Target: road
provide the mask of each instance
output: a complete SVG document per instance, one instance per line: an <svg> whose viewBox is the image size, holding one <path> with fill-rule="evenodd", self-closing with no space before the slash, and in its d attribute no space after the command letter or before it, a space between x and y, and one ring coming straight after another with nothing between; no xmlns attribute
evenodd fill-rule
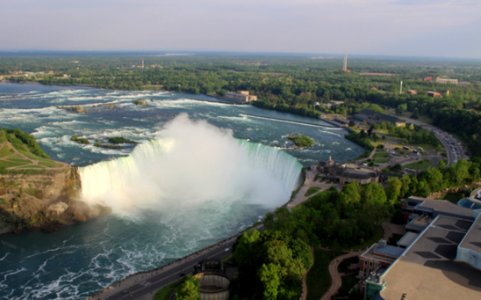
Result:
<svg viewBox="0 0 481 300"><path fill-rule="evenodd" d="M408 123L412 123L413 124L423 128L433 133L439 140L442 144L445 149L447 156L447 165L450 165L458 161L463 159L467 159L468 157L464 148L460 141L452 135L436 127L418 120L416 120L404 117L398 117Z"/></svg>
<svg viewBox="0 0 481 300"><path fill-rule="evenodd" d="M119 300L126 299L151 299L157 290L177 280L187 274L194 273L194 267L200 262L207 259L220 259L230 254L233 245L238 236L235 236L178 260L170 264L148 272L136 273L106 288L97 294L87 299L106 299L110 300L119 299Z"/></svg>

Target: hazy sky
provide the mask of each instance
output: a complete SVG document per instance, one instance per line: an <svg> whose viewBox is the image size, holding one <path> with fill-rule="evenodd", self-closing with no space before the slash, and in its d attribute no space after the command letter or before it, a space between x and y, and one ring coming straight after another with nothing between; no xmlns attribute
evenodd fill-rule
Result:
<svg viewBox="0 0 481 300"><path fill-rule="evenodd" d="M481 58L481 0L0 0L0 50L31 49L64 50L204 50L335 53L430 56L474 57Z"/></svg>

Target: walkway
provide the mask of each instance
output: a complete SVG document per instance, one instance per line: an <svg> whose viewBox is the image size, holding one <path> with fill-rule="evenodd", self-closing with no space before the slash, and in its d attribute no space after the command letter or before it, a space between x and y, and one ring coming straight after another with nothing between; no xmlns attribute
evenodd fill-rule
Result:
<svg viewBox="0 0 481 300"><path fill-rule="evenodd" d="M297 192L295 196L287 203L287 207L289 210L296 206L301 204L314 195L335 185L336 184L315 181L316 175L317 175L317 171L315 167L311 167L306 169L305 181L302 186ZM306 194L311 187L316 187L320 189L320 190L313 194L306 196Z"/></svg>
<svg viewBox="0 0 481 300"><path fill-rule="evenodd" d="M327 292L325 293L321 299L322 300L330 300L338 291L342 284L342 279L341 275L338 270L339 265L343 260L360 255L362 251L356 251L354 252L350 252L339 256L335 258L330 262L329 267L328 267L331 278L331 285Z"/></svg>

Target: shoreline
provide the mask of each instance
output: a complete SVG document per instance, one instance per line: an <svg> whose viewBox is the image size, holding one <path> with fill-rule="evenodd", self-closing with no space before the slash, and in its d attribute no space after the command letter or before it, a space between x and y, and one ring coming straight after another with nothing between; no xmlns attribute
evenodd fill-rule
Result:
<svg viewBox="0 0 481 300"><path fill-rule="evenodd" d="M86 298L90 300L97 299L118 299L120 295L125 295L130 297L132 290L136 285L140 285L144 287L148 287L147 282L152 282L149 284L155 284L152 279L155 279L156 276L169 275L164 273L172 271L176 268L183 267L181 270L185 270L184 264L190 265L193 262L197 262L197 260L213 251L221 249L227 254L231 252L223 249L230 249L240 235L244 232L256 226L254 226L246 229L233 236L229 237L218 242L175 260L165 265L150 270L133 273L122 279L116 281L99 291ZM167 276L168 281L172 282L178 279L180 277L174 276ZM125 293L122 292L126 289L131 292ZM158 289L154 286L155 290ZM257 225L258 227L262 225ZM121 288L121 290L116 290Z"/></svg>

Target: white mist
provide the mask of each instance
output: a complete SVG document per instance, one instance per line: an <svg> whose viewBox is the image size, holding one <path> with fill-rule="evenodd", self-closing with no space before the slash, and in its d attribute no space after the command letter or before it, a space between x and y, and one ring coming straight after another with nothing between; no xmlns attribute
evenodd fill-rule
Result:
<svg viewBox="0 0 481 300"><path fill-rule="evenodd" d="M180 115L166 125L158 134L157 139L137 146L129 156L84 167L79 169L82 185L82 199L89 204L98 204L110 207L117 215L134 217L145 211L158 211L190 209L207 203L226 206L238 201L261 205L267 208L274 208L286 202L298 182L301 166L295 158L277 149L261 145L236 140L230 130L220 129L204 121L192 121L185 115Z"/></svg>

